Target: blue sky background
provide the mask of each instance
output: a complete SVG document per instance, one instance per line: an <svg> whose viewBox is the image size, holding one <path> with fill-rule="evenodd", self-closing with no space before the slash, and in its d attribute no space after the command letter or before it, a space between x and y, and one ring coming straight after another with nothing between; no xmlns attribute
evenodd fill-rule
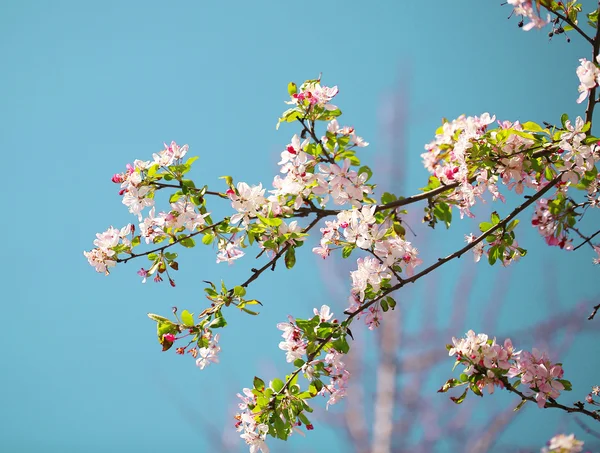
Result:
<svg viewBox="0 0 600 453"><path fill-rule="evenodd" d="M227 174L249 183L270 185L280 151L298 129L287 125L275 131L276 118L285 108L287 83L323 75L324 83L341 88L335 103L345 112L342 120L372 144L364 152L368 164L390 149L381 127L382 106L392 93L404 90L407 116L400 154L392 155L405 163L403 187L412 194L427 178L419 156L442 119L491 111L499 118L557 122L561 113L582 114L584 107L577 105L577 60L590 52L574 34L570 45L560 36L549 43L545 31L523 33L498 2L402 2L308 1L302 2L108 1L102 2L46 1L0 1L0 50L4 67L0 74L0 144L5 150L5 187L0 194L5 211L0 229L5 239L0 271L4 292L0 302L5 329L2 356L0 423L3 449L13 452L149 452L177 448L211 452L211 440L225 434L233 440L233 451L247 451L231 426L236 393L250 384L255 373L268 379L288 372L275 324L291 313L301 317L326 302L340 313L346 299L330 301L320 278L323 269L306 246L293 273L279 269L250 286L249 294L266 304L258 318L230 314L228 327L222 334L221 364L199 371L191 358L161 353L148 312L168 314L172 305L198 313L205 304L202 280L225 281L232 286L248 278L252 253L234 266L216 265L210 247L182 254L176 288L151 283L142 286L135 272L146 262L124 264L107 277L95 273L81 253L91 248L96 232L135 221L122 204L110 177L136 158L147 160L167 142L189 143L191 155L199 155L193 175L195 180L220 190L224 185L216 177ZM598 269L592 268L589 248L570 254L546 247L524 219L518 238L531 253L512 271L510 291L498 315L506 331L527 326L548 315L547 294L556 295L555 309L568 307L585 298L597 301ZM562 360L579 393L565 396L567 401L584 398L592 384L598 384L598 342L585 333L576 352ZM511 434L527 445L540 445L565 423L559 414L541 414L530 408L527 421ZM293 438L289 445L273 443L273 451L345 451L343 436L321 423L308 439ZM476 285L467 327L477 329L485 323L483 304L490 296L494 274L505 271L482 263L472 272ZM456 222L450 232L437 231L426 244L414 241L429 261L456 249L465 233L476 230L476 222ZM450 315L450 301L442 290L435 313L423 313L418 297L426 282L415 284L415 300L403 300L409 324L429 315L442 325ZM451 292L459 269L459 263L441 268L437 283Z"/></svg>

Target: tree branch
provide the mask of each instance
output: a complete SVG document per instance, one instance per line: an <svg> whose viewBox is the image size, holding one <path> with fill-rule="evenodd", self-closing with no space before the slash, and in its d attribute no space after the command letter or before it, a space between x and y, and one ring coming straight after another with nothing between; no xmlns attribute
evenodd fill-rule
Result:
<svg viewBox="0 0 600 453"><path fill-rule="evenodd" d="M484 232L475 240L459 250L444 258L440 258L438 261L412 277L405 279L384 291L376 297L363 305L353 313L343 312L348 315L344 324L349 325L353 318L354 318L378 302L389 294L401 288L408 283L412 283L453 259L461 256L481 242L488 236L501 228L505 228L508 223L524 210L540 198L558 183L561 179L562 173L558 175L543 188L515 209L505 218L488 230ZM306 363L310 363L318 356L327 343L332 339L335 332L333 332L325 338L321 340L319 345L312 353L308 355ZM289 377L281 390L273 395L271 401L274 402L277 396L286 390L292 381L300 372L302 368L297 368Z"/></svg>

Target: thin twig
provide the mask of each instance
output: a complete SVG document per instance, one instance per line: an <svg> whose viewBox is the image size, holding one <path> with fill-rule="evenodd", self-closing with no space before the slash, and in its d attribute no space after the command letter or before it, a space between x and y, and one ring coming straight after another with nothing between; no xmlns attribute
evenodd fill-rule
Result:
<svg viewBox="0 0 600 453"><path fill-rule="evenodd" d="M594 45L594 40L585 33L582 29L578 27L579 26L568 18L569 17L564 16L556 11L552 10L552 9L545 5L543 5L548 11L556 16L560 19L562 20L572 27L576 31L585 39L592 45Z"/></svg>
<svg viewBox="0 0 600 453"><path fill-rule="evenodd" d="M279 250L273 258L259 269L253 269L253 274L243 283L239 286L246 287L255 280L266 270L270 267L274 270L277 262L289 248L292 244L288 243ZM303 230L304 233L312 229L318 222L323 216L317 215L315 219Z"/></svg>
<svg viewBox="0 0 600 453"><path fill-rule="evenodd" d="M132 259L148 255L152 253L161 252L168 248L173 246L177 244L186 239L191 238L208 230L213 229L217 226L223 223L223 219L222 221L216 223L205 227L184 237L179 238L161 247L138 254L131 253L131 256L121 259L116 260L117 263L125 263Z"/></svg>
<svg viewBox="0 0 600 453"><path fill-rule="evenodd" d="M574 406L566 406L557 402L553 400L548 400L545 404L544 408L557 408L565 411L569 413L580 413L588 416L600 422L600 414L594 411L590 411L585 409L583 403L579 402L574 403ZM510 383L506 377L498 377L503 383L508 391L516 394L524 400L533 402L537 404L536 399L532 396L528 396L523 393L517 389Z"/></svg>
<svg viewBox="0 0 600 453"><path fill-rule="evenodd" d="M593 245L590 242L593 238L599 234L600 234L600 230L599 230L597 231L589 237L588 237L580 244L573 249L574 251L578 249L587 243L590 243L593 249ZM580 236L584 237L586 236L583 236L580 232ZM579 233L576 229L575 231Z"/></svg>
<svg viewBox="0 0 600 453"><path fill-rule="evenodd" d="M159 189L166 188L172 188L181 189L184 187L181 185L174 185L156 182L154 182L150 183ZM206 190L203 194L218 196L222 198L227 198L227 195L223 193L219 192L210 191ZM188 187L188 190L191 190L199 192L203 190L198 188L192 187Z"/></svg>
<svg viewBox="0 0 600 453"><path fill-rule="evenodd" d="M593 310L592 312L588 317L587 319L589 320L593 320L598 311L599 309L600 311L600 304L593 306Z"/></svg>

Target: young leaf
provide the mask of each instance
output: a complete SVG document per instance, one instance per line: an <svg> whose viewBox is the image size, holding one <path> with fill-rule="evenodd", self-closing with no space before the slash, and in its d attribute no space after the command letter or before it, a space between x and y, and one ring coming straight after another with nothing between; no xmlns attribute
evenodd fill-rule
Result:
<svg viewBox="0 0 600 453"><path fill-rule="evenodd" d="M186 310L183 310L181 314L181 319L183 323L184 324L189 327L195 326L193 314Z"/></svg>
<svg viewBox="0 0 600 453"><path fill-rule="evenodd" d="M288 269L289 269L293 268L296 262L295 252L295 248L291 245L286 252L285 257L285 264Z"/></svg>

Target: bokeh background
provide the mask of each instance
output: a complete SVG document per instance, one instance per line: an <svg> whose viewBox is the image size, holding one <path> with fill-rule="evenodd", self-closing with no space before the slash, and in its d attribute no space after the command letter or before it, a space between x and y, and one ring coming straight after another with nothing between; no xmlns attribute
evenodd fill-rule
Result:
<svg viewBox="0 0 600 453"><path fill-rule="evenodd" d="M190 154L200 156L192 175L197 182L222 191L221 175L270 187L279 155L298 128L288 124L275 131L276 118L285 108L287 83L323 75L323 83L341 88L335 103L345 112L340 122L353 126L371 144L361 152L365 162L381 171L381 185L409 195L425 185L426 175L418 157L443 118L491 113L502 119L558 122L561 113L582 114L584 107L576 104L578 59L591 56L583 41L571 32L571 44L559 35L549 42L546 30L524 33L500 2L307 1L302 2L110 1L105 2L0 0L0 94L0 144L4 150L1 230L4 243L0 267L3 338L0 380L0 450L8 452L69 452L248 451L233 429L237 392L251 384L253 376L280 377L291 370L278 346L280 332L274 326L291 313L301 318L326 302L338 313L345 309L351 263L334 271L335 256L325 266L306 246L298 251L298 266L291 272L280 267L251 285L248 294L263 301L261 316L228 315L229 326L221 333L221 363L200 371L190 357L161 352L147 311L168 315L173 305L198 313L205 305L202 280L225 281L232 286L246 279L255 264L252 251L232 266L215 264L215 250L204 246L182 253L176 288L150 282L143 286L135 272L147 262L130 262L104 277L89 267L81 251L91 249L96 232L137 220L124 207L110 178L135 159L147 160L170 140L190 144ZM522 335L524 348L540 344L525 333L554 315L584 319L598 299L598 277L589 247L570 254L546 246L526 219L518 231L519 243L531 252L511 268L475 266L469 257L446 266L397 296L399 308L388 315L401 317L403 331L419 339L398 348L400 354L426 344L442 349L452 336L492 326L497 336ZM562 362L575 391L564 396L565 403L585 398L592 384L600 384L597 321L594 325L578 323L566 331L560 322L547 330L542 344L563 344ZM526 407L489 448L536 451L556 432L574 432L591 444L593 437L562 413ZM337 421L345 412L343 405L314 415L315 429L305 438L293 436L288 443L270 441L272 451L354 451L356 444ZM477 220L456 222L449 232L419 233L413 240L427 263L462 246L464 234L477 230ZM361 375L365 418L373 414L379 334L359 329L356 351L365 357ZM435 404L438 425L457 418L457 410L447 397L434 392L451 374L451 359L422 377L427 392L414 408ZM518 402L508 395L496 395L474 405L466 420L469 427L487 426L487 411ZM417 419L409 434L393 441L394 452L430 436L431 419ZM440 441L430 444L429 451L463 451L454 444ZM448 328L451 319L456 329L440 339L422 326ZM398 408L393 418L400 423L412 414ZM228 213L228 203L215 201L214 212ZM499 205L485 209L508 213L509 206ZM418 206L412 227L421 232ZM457 321L455 304L464 304Z"/></svg>

